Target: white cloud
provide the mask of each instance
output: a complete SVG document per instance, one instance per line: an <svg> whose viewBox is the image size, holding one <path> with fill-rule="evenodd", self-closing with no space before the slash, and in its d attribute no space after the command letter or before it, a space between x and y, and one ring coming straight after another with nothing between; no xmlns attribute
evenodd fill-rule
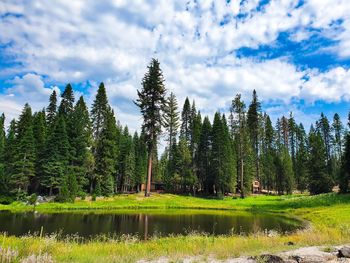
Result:
<svg viewBox="0 0 350 263"><path fill-rule="evenodd" d="M4 1L0 6L0 33L0 43L8 46L3 51L13 56L15 61L21 63L21 68L7 69L0 74L12 78L12 87L0 96L0 110L18 111L18 106L28 101L38 109L46 105L49 95L54 87L47 87L43 82L63 84L68 82L79 83L93 83L87 92L88 102L92 102L99 81L105 82L110 100L115 107L118 118L131 126L137 127L139 116L131 101L136 95L136 89L140 88L142 76L151 57L158 57L165 74L167 87L178 95L181 105L187 95L195 99L198 107L205 113L212 114L215 110L225 108L236 93L242 93L244 98L249 100L253 89L257 89L259 97L264 101L273 100L288 106L292 98L313 100L337 101L350 99L347 88L350 72L341 66L326 72L310 71L302 71L282 58L263 61L235 58L235 50L244 47L257 47L263 44L272 44L281 32L287 31L293 33L291 37L292 41L301 41L309 38L311 34L307 28L317 29L320 33L339 41L334 50L342 57L350 57L350 2L346 0L310 0L297 9L298 0L282 0L270 1L260 11L256 11L260 1L254 0L222 2L209 0L205 1L128 1L124 0L104 1L63 0L55 1ZM238 13L244 13L245 17L237 17ZM130 105L124 104L127 99Z"/></svg>

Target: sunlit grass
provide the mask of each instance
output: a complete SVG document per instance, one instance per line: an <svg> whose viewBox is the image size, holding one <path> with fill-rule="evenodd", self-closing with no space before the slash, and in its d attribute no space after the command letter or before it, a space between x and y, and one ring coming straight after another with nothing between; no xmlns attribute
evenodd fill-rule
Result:
<svg viewBox="0 0 350 263"><path fill-rule="evenodd" d="M92 202L88 201L78 201L73 204L65 204L49 203L39 205L37 209L46 212L69 211L73 209L102 212L106 210L140 209L140 211L150 208L157 208L159 213L163 213L168 208L177 208L181 210L172 210L173 213L185 213L189 209L211 209L205 213L244 213L244 210L259 212L277 212L293 215L311 222L310 227L289 235L275 235L271 236L264 233L241 236L216 236L193 234L186 236L178 236L158 238L142 241L132 237L121 240L108 239L104 241L97 239L82 243L77 242L73 239L67 240L58 239L54 236L48 237L38 237L30 236L24 237L0 236L0 246L5 249L9 248L13 251L18 252L17 261L32 255L47 255L60 262L134 262L140 259L152 259L165 256L175 260L188 256L193 256L225 258L247 255L256 255L267 251L272 253L303 246L316 245L328 246L350 242L350 196L331 194L316 196L252 196L243 200L228 198L221 200L208 199L167 194L163 195L154 194L151 198L145 198L141 195L122 195ZM0 209L7 209L15 211L25 211L28 207L18 202L7 206L1 206ZM217 211L213 209L231 210L233 211Z"/></svg>

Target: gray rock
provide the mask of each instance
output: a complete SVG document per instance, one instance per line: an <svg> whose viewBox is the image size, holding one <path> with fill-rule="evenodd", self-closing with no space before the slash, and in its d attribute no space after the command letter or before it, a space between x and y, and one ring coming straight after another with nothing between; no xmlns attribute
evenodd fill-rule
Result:
<svg viewBox="0 0 350 263"><path fill-rule="evenodd" d="M338 250L338 257L343 258L350 258L350 247L342 247L342 248Z"/></svg>
<svg viewBox="0 0 350 263"><path fill-rule="evenodd" d="M274 255L268 254L264 254L262 255L261 255L255 258L255 260L259 262L270 263L285 263L285 262L281 257Z"/></svg>
<svg viewBox="0 0 350 263"><path fill-rule="evenodd" d="M44 197L43 197L39 195L37 198L37 202L40 203L46 202L45 201Z"/></svg>

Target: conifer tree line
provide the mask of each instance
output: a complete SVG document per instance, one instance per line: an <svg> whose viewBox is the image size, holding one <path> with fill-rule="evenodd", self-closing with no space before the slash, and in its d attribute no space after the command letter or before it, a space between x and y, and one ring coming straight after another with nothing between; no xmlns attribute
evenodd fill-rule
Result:
<svg viewBox="0 0 350 263"><path fill-rule="evenodd" d="M289 116L282 116L273 124L268 114L262 111L257 93L254 89L249 105L245 104L239 93L232 99L230 109L225 113L216 112L212 120L207 116L202 116L195 103L187 97L181 109L174 93L166 91L165 82L158 60L153 59L150 64L143 80L135 104L139 107L144 120L140 133L130 134L127 126L122 126L116 119L115 114L108 101L104 84L100 83L95 99L89 110L82 96L76 100L72 86L68 84L59 98L54 90L51 95L47 107L41 111L33 112L29 104L25 104L20 116L5 128L5 115L0 116L0 195L20 199L32 193L56 197L56 201L73 201L78 196L84 197L86 194L107 196L122 192L139 192L142 184L147 184L145 195L149 195L151 182L157 182L168 192L196 195L213 195L220 196L231 193L236 193L243 197L252 192L252 181L260 181L259 192L278 194L290 194L296 190L313 194L329 192L337 185L342 193L349 192L350 168L350 134L346 127L350 125L344 125L337 113L331 121L322 113L317 121L306 131L302 123L298 124L291 112ZM158 143L161 136L166 142L165 150L158 157Z"/></svg>
<svg viewBox="0 0 350 263"><path fill-rule="evenodd" d="M121 126L116 120L115 115L108 101L104 84L100 83L96 97L89 111L82 95L76 102L72 87L69 83L63 91L59 105L56 90L51 93L48 105L45 109L33 113L29 104L25 105L18 119L11 121L7 131L5 131L5 118L4 113L0 118L0 195L9 196L18 199L22 199L28 195L34 193L42 195L55 196L57 201L74 201L77 195L83 197L87 194L108 196L118 192L133 191L139 191L145 177L147 160L146 144L142 134L130 134L127 126Z"/></svg>
<svg viewBox="0 0 350 263"><path fill-rule="evenodd" d="M281 194L292 194L294 190L316 194L331 192L334 186L339 186L339 190L344 193L349 192L350 173L350 134L342 123L339 115L335 114L331 121L322 113L317 121L306 131L302 123L298 124L294 118L293 114L279 118L274 125L267 113L263 112L255 89L251 101L247 108L239 93L232 101L228 116L216 111L212 124L207 115L203 118L193 102L186 98L180 114L175 95L171 92L167 99L164 109L165 128L167 136L167 147L160 160L163 181L168 191L210 195L222 195L230 193L238 193L242 197L252 192L252 182L257 180L260 184L259 192Z"/></svg>

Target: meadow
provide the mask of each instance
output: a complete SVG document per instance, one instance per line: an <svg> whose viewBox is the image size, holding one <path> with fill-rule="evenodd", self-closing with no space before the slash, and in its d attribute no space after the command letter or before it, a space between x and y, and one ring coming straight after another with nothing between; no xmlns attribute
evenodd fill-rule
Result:
<svg viewBox="0 0 350 263"><path fill-rule="evenodd" d="M244 199L236 199L228 196L221 200L166 194L153 194L150 198L145 198L140 194L133 195L119 195L94 201L84 200L73 203L44 203L37 206L36 210L40 212L66 212L78 210L86 211L97 210L101 212L106 211L129 209L136 210L156 209L161 212L167 209L205 209L219 212L223 210L280 213L300 218L309 222L307 227L294 233L287 235L260 233L245 235L221 236L215 236L199 234L191 234L186 236L156 237L144 241L128 236L119 239L101 238L82 243L72 238L61 239L54 236L29 236L17 237L4 234L0 235L0 258L7 256L15 263L27 258L45 259L48 263L50 259L59 262L134 262L141 259L156 259L162 257L166 257L176 261L189 256L199 256L204 260L209 257L221 259L236 257L246 255L255 255L265 252L274 253L280 251L294 249L298 247L314 245L330 246L350 242L350 195L328 194L313 196L304 195L282 196L251 196ZM10 210L16 212L21 212L33 209L32 207L16 202L9 205L1 205L0 210Z"/></svg>

